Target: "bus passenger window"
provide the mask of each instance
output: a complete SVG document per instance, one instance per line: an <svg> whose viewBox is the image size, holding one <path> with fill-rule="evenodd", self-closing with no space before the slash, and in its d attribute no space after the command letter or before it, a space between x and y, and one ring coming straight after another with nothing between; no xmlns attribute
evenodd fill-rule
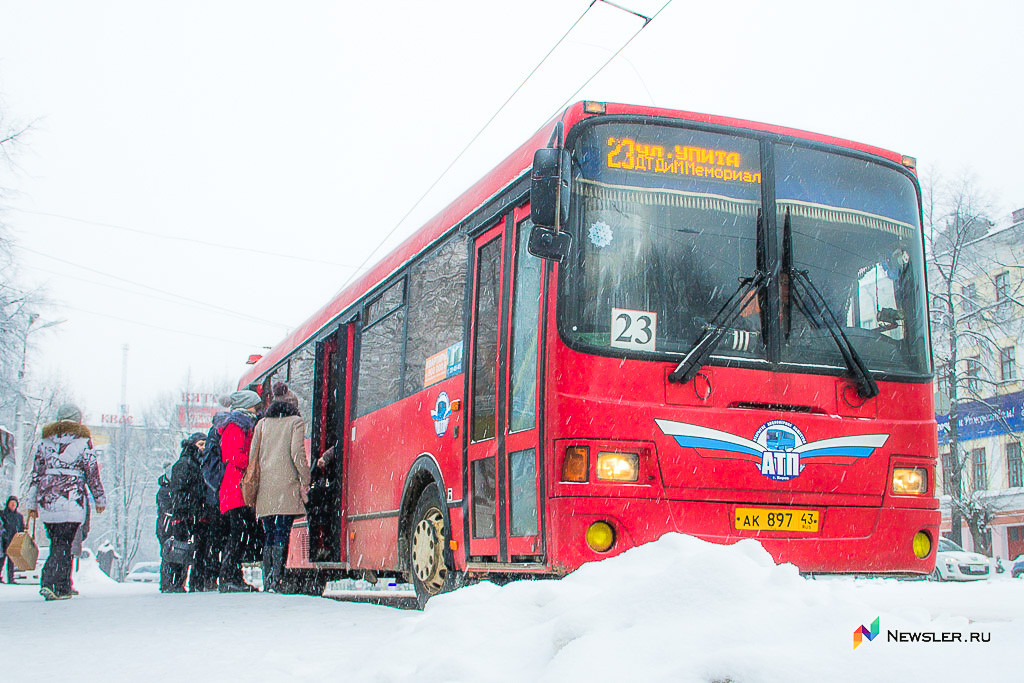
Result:
<svg viewBox="0 0 1024 683"><path fill-rule="evenodd" d="M307 342L289 362L289 380L288 385L290 389L296 396L299 402L299 411L305 422L305 437L310 439L312 426L313 390L313 383L315 371L315 344Z"/></svg>
<svg viewBox="0 0 1024 683"><path fill-rule="evenodd" d="M401 293L404 289L404 279L368 305L366 319L371 321L361 334L355 404L356 415L361 416L397 401L400 397L402 348L404 339L406 307L402 303Z"/></svg>
<svg viewBox="0 0 1024 683"><path fill-rule="evenodd" d="M449 350L449 358L461 357L465 288L468 255L466 235L457 235L412 268L409 278L407 339L403 395L407 396L424 389L427 381L426 364L428 358ZM446 373L430 376L430 385L461 372L461 364L450 363Z"/></svg>

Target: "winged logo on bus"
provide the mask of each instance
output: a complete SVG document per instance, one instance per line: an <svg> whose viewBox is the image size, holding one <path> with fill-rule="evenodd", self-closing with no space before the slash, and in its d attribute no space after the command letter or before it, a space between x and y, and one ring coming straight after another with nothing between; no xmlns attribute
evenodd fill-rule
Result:
<svg viewBox="0 0 1024 683"><path fill-rule="evenodd" d="M449 422L452 412L450 408L451 402L448 395L445 391L441 391L436 400L434 409L430 411L430 416L434 423L435 434L439 437L444 436L447 432Z"/></svg>
<svg viewBox="0 0 1024 683"><path fill-rule="evenodd" d="M731 453L730 459L745 460L757 465L761 474L774 481L787 481L798 477L804 468L804 461L809 459L818 464L850 464L850 459L870 457L875 450L882 447L889 438L889 434L870 434L830 438L809 442L795 425L785 420L772 420L762 425L750 439L719 430L692 424L656 419L656 423L663 433L673 438L680 446L697 449L708 449Z"/></svg>

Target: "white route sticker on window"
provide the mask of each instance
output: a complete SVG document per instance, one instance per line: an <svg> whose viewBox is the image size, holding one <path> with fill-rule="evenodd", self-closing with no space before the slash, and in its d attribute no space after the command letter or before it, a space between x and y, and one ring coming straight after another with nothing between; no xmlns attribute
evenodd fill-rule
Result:
<svg viewBox="0 0 1024 683"><path fill-rule="evenodd" d="M615 308L611 308L611 326L610 343L611 347L637 350L654 351L656 347L657 314L652 312Z"/></svg>

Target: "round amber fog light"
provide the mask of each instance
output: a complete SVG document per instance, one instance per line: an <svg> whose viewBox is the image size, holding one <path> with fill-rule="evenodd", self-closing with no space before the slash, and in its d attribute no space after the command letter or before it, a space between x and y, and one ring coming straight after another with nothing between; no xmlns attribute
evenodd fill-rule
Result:
<svg viewBox="0 0 1024 683"><path fill-rule="evenodd" d="M913 536L913 550L916 557L920 559L924 559L930 554L932 544L929 536L926 532L920 531Z"/></svg>
<svg viewBox="0 0 1024 683"><path fill-rule="evenodd" d="M613 546L615 541L615 534L613 529L607 522L599 521L591 524L586 533L586 540L591 549L597 552L605 552Z"/></svg>

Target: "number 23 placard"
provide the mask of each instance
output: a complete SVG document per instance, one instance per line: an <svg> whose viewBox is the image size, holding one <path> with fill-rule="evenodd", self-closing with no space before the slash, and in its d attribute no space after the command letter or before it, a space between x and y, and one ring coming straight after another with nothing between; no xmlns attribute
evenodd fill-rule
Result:
<svg viewBox="0 0 1024 683"><path fill-rule="evenodd" d="M610 346L618 348L653 351L656 347L657 314L652 312L615 308L611 308L611 333Z"/></svg>

